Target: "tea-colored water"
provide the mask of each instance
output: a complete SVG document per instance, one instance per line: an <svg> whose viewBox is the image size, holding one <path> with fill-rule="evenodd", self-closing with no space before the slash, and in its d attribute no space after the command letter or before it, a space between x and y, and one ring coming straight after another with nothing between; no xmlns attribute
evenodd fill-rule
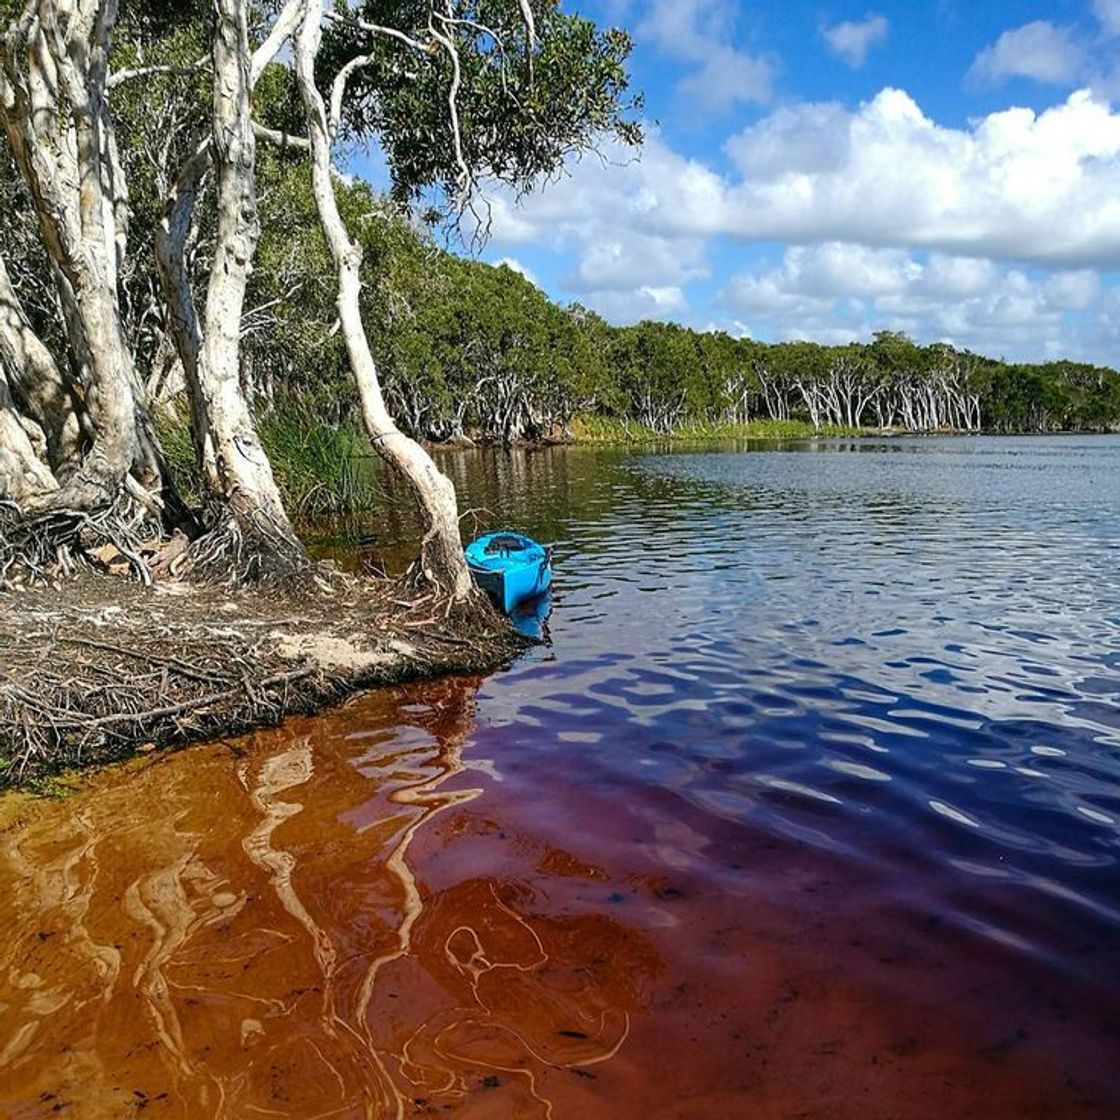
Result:
<svg viewBox="0 0 1120 1120"><path fill-rule="evenodd" d="M557 1075L589 1079L619 1051L659 969L655 946L637 930L604 913L571 911L543 896L540 873L523 864L529 837L494 842L498 823L469 808L481 794L462 758L477 681L457 679L410 693L380 695L335 715L233 745L196 750L118 774L63 802L12 807L0 849L0 896L14 925L0 953L5 980L0 1015L2 1102L7 1115L180 1115L389 1116L459 1109L468 1115L529 1115L557 1092ZM566 853L550 849L539 856L544 875L597 876ZM500 872L476 857L496 844L519 853Z"/></svg>
<svg viewBox="0 0 1120 1120"><path fill-rule="evenodd" d="M862 927L857 880L809 851L795 868L781 867L765 834L720 829L671 797L643 795L622 803L609 787L582 788L576 773L540 774L527 762L504 771L473 738L476 679L459 679L376 694L318 719L224 745L198 748L107 774L64 801L10 803L0 843L0 887L9 929L0 953L0 1108L5 1116L362 1117L449 1115L468 1117L1107 1117L1107 1050L1092 1037L1096 1010L1076 997L1047 1010L1030 993L1013 991L998 953L955 960L957 946L900 915L888 927Z"/></svg>
<svg viewBox="0 0 1120 1120"><path fill-rule="evenodd" d="M1112 1120L1120 1114L1120 888L1116 876L1120 587L1115 560L1120 443L948 442L787 455L481 458L459 483L469 502L561 543L550 645L488 680L456 679L375 693L310 721L105 771L67 799L0 802L0 1117L378 1117L835 1120Z"/></svg>

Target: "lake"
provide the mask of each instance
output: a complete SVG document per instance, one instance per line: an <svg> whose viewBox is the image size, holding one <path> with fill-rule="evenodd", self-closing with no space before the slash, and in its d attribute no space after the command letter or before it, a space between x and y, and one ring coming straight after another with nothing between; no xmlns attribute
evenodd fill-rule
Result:
<svg viewBox="0 0 1120 1120"><path fill-rule="evenodd" d="M609 1118L1115 1120L1120 1103L1120 438L976 438L872 440L657 451L572 448L446 455L471 526L520 528L556 545L556 588L541 645L499 674L386 689L284 728L108 769L62 802L0 802L0 1113L9 1116ZM365 563L399 567L412 521L393 503L360 546Z"/></svg>

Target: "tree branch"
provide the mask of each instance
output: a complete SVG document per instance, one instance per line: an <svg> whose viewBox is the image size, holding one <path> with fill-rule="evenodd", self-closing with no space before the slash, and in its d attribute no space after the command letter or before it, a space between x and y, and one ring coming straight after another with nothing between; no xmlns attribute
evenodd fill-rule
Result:
<svg viewBox="0 0 1120 1120"><path fill-rule="evenodd" d="M433 45L412 37L396 28L374 24L360 18L355 18L352 22L354 26L372 35L379 35L391 38L401 42L417 52L429 55L434 53ZM349 22L341 19L337 14L327 12L324 17L329 20L340 22Z"/></svg>
<svg viewBox="0 0 1120 1120"><path fill-rule="evenodd" d="M447 98L456 162L459 169L458 181L459 193L456 205L463 206L470 194L474 181L473 176L464 156L458 106L458 98L462 77L458 50L452 37L437 30L433 23L429 23L429 32L448 56L452 67L452 79ZM433 12L433 17L443 20L445 17ZM450 2L447 7L451 12Z"/></svg>
<svg viewBox="0 0 1120 1120"><path fill-rule="evenodd" d="M252 55L250 66L250 80L252 87L258 82L264 70L275 57L285 42L299 26L302 10L301 0L288 0L276 19L269 34Z"/></svg>
<svg viewBox="0 0 1120 1120"><path fill-rule="evenodd" d="M414 51L429 58L438 48L432 43L426 43L392 27L375 24L359 18L347 20L332 12L326 12L323 17L329 21L348 24L371 35L390 38L405 45ZM342 106L347 82L355 71L374 62L373 55L367 54L352 58L337 74L332 85L328 122L328 133L332 142L337 133L341 122Z"/></svg>
<svg viewBox="0 0 1120 1120"><path fill-rule="evenodd" d="M351 75L359 69L370 64L373 60L372 55L360 55L346 63L335 77L332 86L329 115L327 125L329 139L333 142L338 132L341 123L342 103L345 96L346 85Z"/></svg>
<svg viewBox="0 0 1120 1120"><path fill-rule="evenodd" d="M203 57L193 63L186 65L155 65L122 70L110 74L106 82L106 89L110 91L130 81L157 75L173 75L184 76L196 74L206 69L210 59Z"/></svg>
<svg viewBox="0 0 1120 1120"><path fill-rule="evenodd" d="M530 0L519 0L519 3L526 29L529 48L535 46L537 40L535 22L530 2Z"/></svg>
<svg viewBox="0 0 1120 1120"><path fill-rule="evenodd" d="M291 149L306 153L310 151L310 143L306 138L278 130L268 128L254 121L253 126L254 133L257 140L264 141L278 147L282 150Z"/></svg>

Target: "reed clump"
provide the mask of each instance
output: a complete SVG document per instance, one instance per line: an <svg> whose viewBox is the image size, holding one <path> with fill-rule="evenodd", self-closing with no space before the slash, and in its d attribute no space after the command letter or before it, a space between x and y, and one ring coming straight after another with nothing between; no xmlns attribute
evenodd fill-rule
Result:
<svg viewBox="0 0 1120 1120"><path fill-rule="evenodd" d="M381 494L377 462L364 432L354 419L345 419L337 424L327 423L305 405L294 400L277 405L259 417L259 436L268 454L287 509L296 519L336 519L367 512L376 507ZM177 412L163 418L159 424L159 435L179 491L192 500L201 500L194 453L187 417Z"/></svg>

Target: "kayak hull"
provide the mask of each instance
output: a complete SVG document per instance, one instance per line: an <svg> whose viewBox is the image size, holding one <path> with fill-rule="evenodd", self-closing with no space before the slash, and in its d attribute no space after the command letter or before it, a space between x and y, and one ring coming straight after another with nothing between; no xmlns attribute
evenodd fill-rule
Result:
<svg viewBox="0 0 1120 1120"><path fill-rule="evenodd" d="M508 532L486 534L472 542L466 549L468 565L476 584L487 594L498 609L508 614L521 604L541 596L550 588L552 580L551 549L541 545L524 535Z"/></svg>

